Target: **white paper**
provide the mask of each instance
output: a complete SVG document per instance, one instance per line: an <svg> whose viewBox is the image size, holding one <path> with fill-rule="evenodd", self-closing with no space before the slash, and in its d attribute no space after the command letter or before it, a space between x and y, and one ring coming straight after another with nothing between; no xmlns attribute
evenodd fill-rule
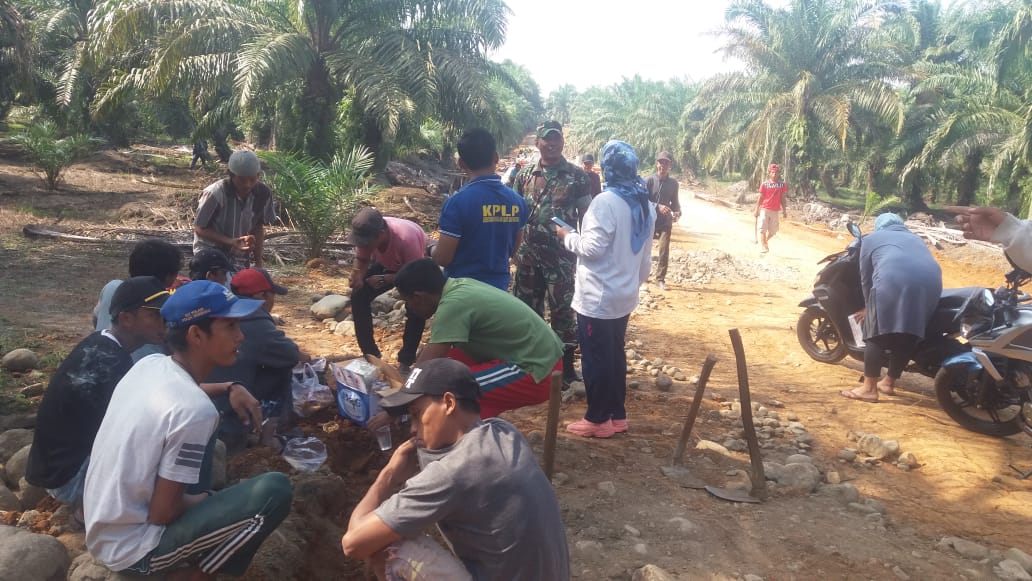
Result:
<svg viewBox="0 0 1032 581"><path fill-rule="evenodd" d="M847 317L848 319L850 326L856 345L861 348L865 347L865 342L863 338L863 332L862 325L856 314L852 314Z"/></svg>

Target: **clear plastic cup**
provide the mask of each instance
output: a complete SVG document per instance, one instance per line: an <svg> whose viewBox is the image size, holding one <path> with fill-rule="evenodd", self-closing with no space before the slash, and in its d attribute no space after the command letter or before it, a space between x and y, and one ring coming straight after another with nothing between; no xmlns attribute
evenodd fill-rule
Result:
<svg viewBox="0 0 1032 581"><path fill-rule="evenodd" d="M391 432L389 424L378 428L375 431L377 442L381 451L389 451L392 447Z"/></svg>

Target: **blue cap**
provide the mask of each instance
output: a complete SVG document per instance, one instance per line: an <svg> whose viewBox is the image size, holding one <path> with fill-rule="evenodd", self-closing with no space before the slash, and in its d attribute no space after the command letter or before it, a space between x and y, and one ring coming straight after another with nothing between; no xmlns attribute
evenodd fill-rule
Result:
<svg viewBox="0 0 1032 581"><path fill-rule="evenodd" d="M208 318L243 318L253 313L263 305L263 301L239 298L222 285L206 280L200 280L188 283L177 289L165 302L160 311L168 326L174 328L186 327Z"/></svg>

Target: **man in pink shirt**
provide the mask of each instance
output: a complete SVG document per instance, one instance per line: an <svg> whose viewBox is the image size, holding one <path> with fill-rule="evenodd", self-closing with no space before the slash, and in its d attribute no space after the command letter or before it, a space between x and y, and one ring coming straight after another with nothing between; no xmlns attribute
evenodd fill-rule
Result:
<svg viewBox="0 0 1032 581"><path fill-rule="evenodd" d="M371 304L375 298L393 288L395 275L408 262L426 257L426 234L419 225L411 221L397 218L383 217L377 209L367 207L358 212L353 220L349 240L356 248L354 267L350 278L351 294L351 305L356 338L363 355L370 354L380 358L381 353L374 340ZM426 321L407 309L402 348L398 355L399 366L402 373L406 374L415 359Z"/></svg>

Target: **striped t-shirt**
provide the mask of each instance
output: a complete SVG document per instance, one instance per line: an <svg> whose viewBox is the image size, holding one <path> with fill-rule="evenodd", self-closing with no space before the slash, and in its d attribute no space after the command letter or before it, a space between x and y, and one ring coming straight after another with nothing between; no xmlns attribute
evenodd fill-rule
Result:
<svg viewBox="0 0 1032 581"><path fill-rule="evenodd" d="M204 189L199 199L198 209L194 225L201 228L211 228L223 235L232 238L237 238L247 235L260 225L273 223L275 217L272 201L272 191L263 183L259 182L247 197L242 199L237 195L229 178L223 178ZM194 234L193 253L208 248L217 248L228 254L233 254L233 248L216 244Z"/></svg>

